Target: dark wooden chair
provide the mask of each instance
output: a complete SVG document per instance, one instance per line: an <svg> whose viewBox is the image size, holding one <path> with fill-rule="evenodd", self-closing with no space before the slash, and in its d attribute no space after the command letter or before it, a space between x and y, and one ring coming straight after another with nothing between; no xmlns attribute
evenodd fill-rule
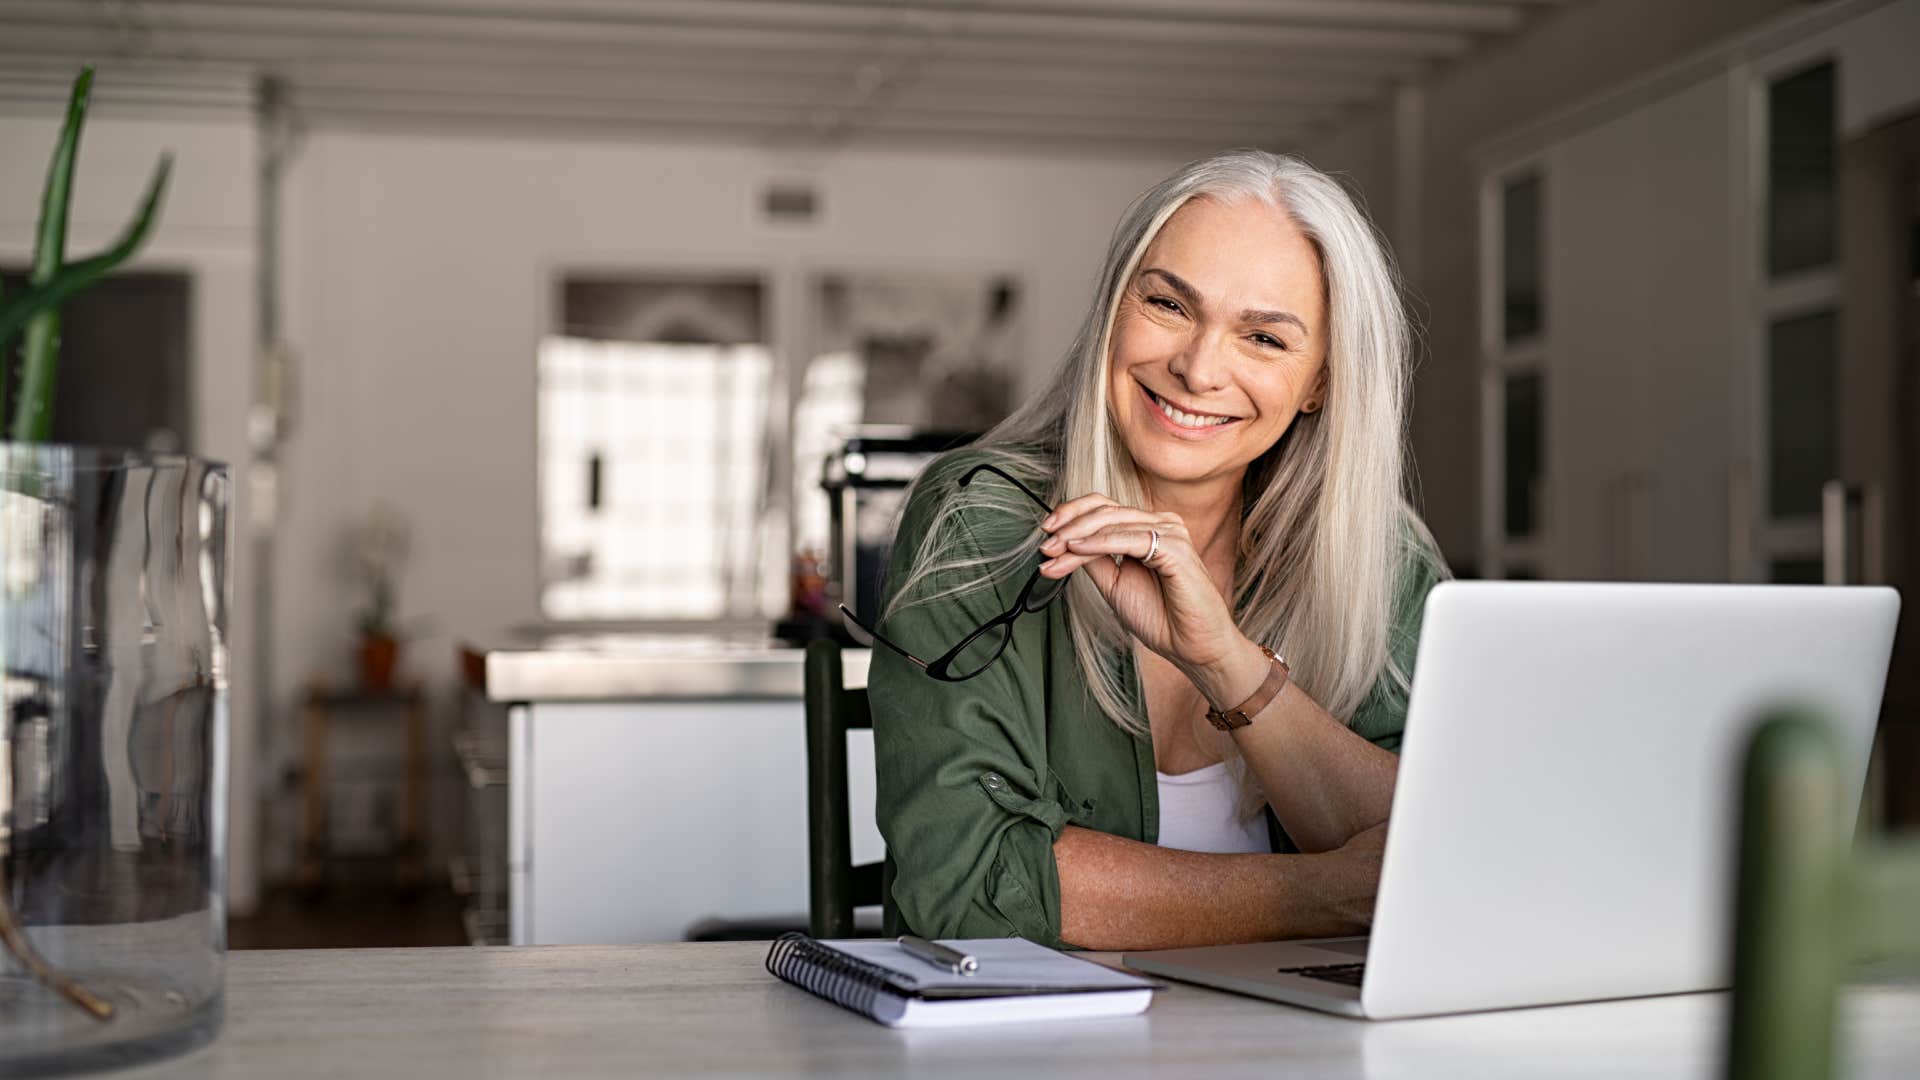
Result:
<svg viewBox="0 0 1920 1080"><path fill-rule="evenodd" d="M851 827L848 794L847 731L872 727L867 691L845 687L842 651L838 643L819 639L806 646L804 686L807 735L810 933L817 938L855 937L854 908L879 904L883 909L882 934L890 937L899 934L898 915L891 896L892 860L853 866L851 851Z"/></svg>
<svg viewBox="0 0 1920 1080"><path fill-rule="evenodd" d="M1745 764L1737 871L1733 982L1726 1074L1732 1080L1825 1080L1833 1071L1836 993L1849 971L1864 959L1920 955L1920 837L1869 840L1856 852L1843 842L1844 825L1857 811L1844 803L1843 759L1832 730L1816 716L1788 711L1770 716L1753 737Z"/></svg>

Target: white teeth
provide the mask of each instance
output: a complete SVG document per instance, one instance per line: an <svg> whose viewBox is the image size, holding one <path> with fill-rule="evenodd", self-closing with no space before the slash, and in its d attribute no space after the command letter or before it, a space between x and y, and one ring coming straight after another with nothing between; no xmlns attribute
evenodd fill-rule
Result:
<svg viewBox="0 0 1920 1080"><path fill-rule="evenodd" d="M1201 428L1221 425L1232 421L1233 417L1208 417L1187 413L1172 406L1154 394L1154 401L1165 415L1179 426L1189 428Z"/></svg>

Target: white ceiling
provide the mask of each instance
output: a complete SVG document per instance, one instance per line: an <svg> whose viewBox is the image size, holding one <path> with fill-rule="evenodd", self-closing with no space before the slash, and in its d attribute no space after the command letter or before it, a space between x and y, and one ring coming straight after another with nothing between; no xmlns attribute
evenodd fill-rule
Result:
<svg viewBox="0 0 1920 1080"><path fill-rule="evenodd" d="M1232 145L1283 146L1390 92L1394 84L1466 56L1566 0L0 0L0 99L58 100L76 61L99 63L101 101L174 110L244 106L261 76L277 77L303 123L311 126L644 129L775 144L919 142L1088 145L1153 152Z"/></svg>

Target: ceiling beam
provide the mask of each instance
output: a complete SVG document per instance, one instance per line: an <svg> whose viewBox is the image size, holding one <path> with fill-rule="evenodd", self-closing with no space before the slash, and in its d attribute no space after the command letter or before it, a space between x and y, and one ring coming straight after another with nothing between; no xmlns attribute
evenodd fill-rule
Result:
<svg viewBox="0 0 1920 1080"><path fill-rule="evenodd" d="M1162 48L1137 44L1095 43L1066 50L1047 42L922 41L807 43L805 47L783 48L749 37L717 45L643 41L565 44L398 37L388 38L152 27L136 29L70 21L64 24L13 23L0 38L0 53L76 55L251 62L270 68L300 60L381 61L412 65L465 63L583 69L703 70L708 69L789 71L874 66L890 71L918 64L981 65L998 69L1100 75L1157 74L1205 82L1307 80L1344 83L1383 81L1411 77L1427 67L1421 59L1404 57L1336 57L1310 52Z"/></svg>
<svg viewBox="0 0 1920 1080"><path fill-rule="evenodd" d="M977 87L951 93L938 86L915 85L877 95L862 94L856 87L810 88L795 92L743 84L729 86L645 83L588 90L533 84L520 85L481 73L453 78L426 79L400 73L337 80L306 71L292 83L292 102L302 108L318 96L337 92L379 94L393 97L458 95L488 99L518 98L551 112L598 102L616 109L621 106L699 109L739 107L783 115L949 114L976 117L1044 117L1146 126L1178 126L1199 133L1251 123L1306 123L1328 116L1329 106L1323 103L1243 102L1229 108L1218 102L1130 102L1102 96L1023 93Z"/></svg>
<svg viewBox="0 0 1920 1080"><path fill-rule="evenodd" d="M93 106L118 110L131 107L161 111L178 110L250 113L256 105L252 85L185 84L161 81L132 82L120 80L111 85L97 85L89 98ZM58 78L45 78L23 73L9 71L0 73L0 103L58 104L69 101L73 74L69 71ZM58 111L47 115L58 118Z"/></svg>
<svg viewBox="0 0 1920 1080"><path fill-rule="evenodd" d="M526 137L632 138L637 136L729 145L749 144L770 149L809 153L849 145L946 151L962 149L992 152L1016 149L1023 153L1100 154L1116 157L1199 157L1219 149L1219 144L1179 137L1158 141L1111 137L1086 131L929 129L880 126L857 133L842 132L824 136L809 128L661 120L608 120L572 117L505 117L467 112L446 112L418 106L400 110L363 111L321 105L308 113L313 127L325 130L473 135L487 137L508 133ZM1282 149L1300 137L1299 132L1275 131L1269 136L1249 137L1234 144Z"/></svg>
<svg viewBox="0 0 1920 1080"><path fill-rule="evenodd" d="M1515 28L1522 15L1509 1L1468 2L1461 0L1439 3L1428 0L1176 0L1039 0L936 0L935 6L994 11L1043 9L1098 18L1117 13L1149 18L1246 23L1344 25L1446 30L1482 33L1506 33ZM888 0L853 0L863 4Z"/></svg>
<svg viewBox="0 0 1920 1080"><path fill-rule="evenodd" d="M378 57L331 57L277 61L271 70L292 79L315 78L346 85L358 80L417 79L424 82L450 77L482 77L511 85L534 85L588 92L598 89L622 90L642 85L723 88L748 84L759 86L875 88L894 85L937 86L955 93L985 90L1113 96L1116 102L1141 99L1241 102L1348 102L1383 92L1390 84L1387 80L1354 75L1339 78L1283 72L1252 79L1185 69L1038 68L1032 65L974 62L944 58L913 64L811 62L770 66L747 58L717 56L690 63L637 64L632 62L587 64L540 60L498 64L436 58L399 64ZM237 63L240 53L226 53L225 60Z"/></svg>
<svg viewBox="0 0 1920 1080"><path fill-rule="evenodd" d="M612 71L570 71L551 69L495 69L466 65L407 65L331 62L294 62L277 69L295 86L408 90L460 90L617 99L641 97L687 100L812 100L850 104L885 98L996 104L1016 113L1038 103L1073 103L1080 111L1192 117L1252 110L1294 110L1353 104L1373 97L1379 87L1349 85L1324 87L1309 83L1275 84L1259 87L1195 87L1178 81L1159 84L1079 81L1063 75L1044 79L1005 77L960 67L868 81L846 71L823 69L799 73L685 72L625 74Z"/></svg>
<svg viewBox="0 0 1920 1080"><path fill-rule="evenodd" d="M189 0L123 10L55 0L3 0L0 12L12 24L69 25L118 19L117 25L180 30L235 30L370 38L399 37L573 43L619 41L728 45L738 48L814 46L841 48L878 36L986 41L1053 39L1071 45L1092 41L1198 45L1238 51L1279 48L1365 55L1449 57L1461 54L1471 43L1470 35L1440 31L1206 24L1123 17L1089 18L1041 13L999 13L945 17L926 12L904 20L894 8L872 10L887 17L827 26L791 19L729 20L711 8L679 18L569 21L539 8L519 8L517 15L423 12L411 5L332 6L315 2L223 5L211 0Z"/></svg>
<svg viewBox="0 0 1920 1080"><path fill-rule="evenodd" d="M736 23L843 25L869 24L885 20L938 24L950 20L1039 14L1095 21L1121 17L1164 22L1202 22L1257 26L1334 26L1440 30L1479 33L1504 33L1516 29L1526 6L1543 0L1176 0L915 0L910 4L895 0L545 0L531 7L527 0L200 0L210 5L233 7L324 8L356 12L404 9L443 15L493 15L610 22L717 18Z"/></svg>
<svg viewBox="0 0 1920 1080"><path fill-rule="evenodd" d="M777 103L652 101L641 99L614 101L599 98L533 97L511 93L495 95L460 91L389 91L374 89L323 87L296 89L293 101L302 112L354 110L369 112L415 110L528 118L576 118L592 120L744 124L809 129L863 128L870 123L929 130L992 130L997 124L1011 130L1033 130L1090 134L1121 141L1162 141L1178 137L1191 142L1229 142L1266 129L1299 129L1301 121L1283 117L1277 122L1213 120L1197 122L1182 117L1145 119L1036 113L1013 114L990 109L913 106L882 106L863 111L824 109L804 102Z"/></svg>

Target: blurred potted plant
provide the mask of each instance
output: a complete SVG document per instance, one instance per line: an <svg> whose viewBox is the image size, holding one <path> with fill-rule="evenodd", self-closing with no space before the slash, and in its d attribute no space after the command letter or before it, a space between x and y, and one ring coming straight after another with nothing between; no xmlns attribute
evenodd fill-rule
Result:
<svg viewBox="0 0 1920 1080"><path fill-rule="evenodd" d="M0 360L22 339L11 427L0 449L0 863L0 1076L118 1063L198 1045L218 1032L223 1000L225 905L226 573L228 484L226 466L192 457L50 443L62 303L131 257L149 236L166 190L171 158L160 160L133 221L106 252L69 262L65 252L75 163L94 73L85 68L75 81L44 189L28 284L18 295L0 297Z"/></svg>
<svg viewBox="0 0 1920 1080"><path fill-rule="evenodd" d="M361 685L367 691L379 693L391 690L403 643L395 618L397 576L407 557L410 546L410 531L404 515L389 503L378 500L371 509L357 533L356 555L368 592L367 603L358 614L359 638L357 655Z"/></svg>

